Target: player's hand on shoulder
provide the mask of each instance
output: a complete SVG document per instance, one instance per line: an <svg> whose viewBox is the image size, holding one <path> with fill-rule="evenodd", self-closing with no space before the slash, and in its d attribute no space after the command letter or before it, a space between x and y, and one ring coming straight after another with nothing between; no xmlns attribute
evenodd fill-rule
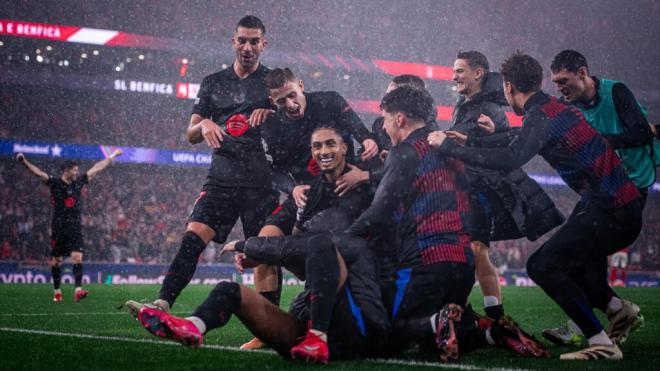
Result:
<svg viewBox="0 0 660 371"><path fill-rule="evenodd" d="M366 139L362 142L363 148L364 146L364 151L361 156L362 160L365 161L370 159L378 155L378 148L379 150L377 143L372 139Z"/></svg>
<svg viewBox="0 0 660 371"><path fill-rule="evenodd" d="M457 131L448 131L445 133L448 138L453 140L456 143L462 146L465 146L468 138L467 135L461 133Z"/></svg>
<svg viewBox="0 0 660 371"><path fill-rule="evenodd" d="M302 208L305 206L308 199L306 193L309 191L310 187L309 185L299 185L293 188L292 195L293 197L297 207Z"/></svg>
<svg viewBox="0 0 660 371"><path fill-rule="evenodd" d="M201 128L201 132L204 139L210 147L215 149L220 148L222 142L226 134L224 130L218 125L210 119L205 119L200 122Z"/></svg>
<svg viewBox="0 0 660 371"><path fill-rule="evenodd" d="M350 191L358 187L360 184L369 180L369 175L368 171L362 170L356 166L347 163L347 165L351 170L340 177L336 182L336 187L334 191L341 197Z"/></svg>
<svg viewBox="0 0 660 371"><path fill-rule="evenodd" d="M252 127L258 126L265 122L271 115L275 113L275 111L271 109L259 108L260 109L255 109L251 114L249 118L249 125Z"/></svg>

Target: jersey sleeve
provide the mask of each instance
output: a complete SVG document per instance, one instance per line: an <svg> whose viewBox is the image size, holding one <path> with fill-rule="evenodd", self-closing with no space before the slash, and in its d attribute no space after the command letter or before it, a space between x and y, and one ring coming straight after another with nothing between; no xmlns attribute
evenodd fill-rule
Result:
<svg viewBox="0 0 660 371"><path fill-rule="evenodd" d="M211 93L211 84L208 77L203 79L192 109L192 114L197 114L205 118L209 118L212 112Z"/></svg>
<svg viewBox="0 0 660 371"><path fill-rule="evenodd" d="M509 122L504 111L500 106L495 103L491 102L486 102L483 107L481 113L485 115L490 117L493 122L495 126L495 132L497 133L505 131L509 129Z"/></svg>
<svg viewBox="0 0 660 371"><path fill-rule="evenodd" d="M635 97L628 87L622 83L615 83L612 89L613 101L618 115L624 127L624 131L619 134L607 134L603 135L613 147L615 149L638 147L652 144L653 135L646 117L642 111Z"/></svg>
<svg viewBox="0 0 660 371"><path fill-rule="evenodd" d="M520 128L511 128L511 129L490 135L486 136L476 137L472 137L468 136L467 143L466 145L472 147L505 147L509 146L512 141L520 134Z"/></svg>
<svg viewBox="0 0 660 371"><path fill-rule="evenodd" d="M522 130L520 135L514 138L510 145L504 148L490 148L468 147L459 146L450 140L445 140L438 150L446 153L450 156L457 158L469 164L497 170L510 171L523 165L540 152L550 139L550 126L549 119L544 115L539 112L532 112L524 121Z"/></svg>
<svg viewBox="0 0 660 371"><path fill-rule="evenodd" d="M385 163L384 174L378 186L373 201L367 210L348 228L347 233L359 236L363 236L367 234L372 226L386 223L396 209L401 203L412 191L412 185L417 167L418 159L413 147L408 144L401 144L391 150Z"/></svg>
<svg viewBox="0 0 660 371"><path fill-rule="evenodd" d="M331 96L330 98L332 103L336 121L342 129L353 136L360 143L369 138L373 139L371 134L355 112L345 99L337 92L331 92Z"/></svg>

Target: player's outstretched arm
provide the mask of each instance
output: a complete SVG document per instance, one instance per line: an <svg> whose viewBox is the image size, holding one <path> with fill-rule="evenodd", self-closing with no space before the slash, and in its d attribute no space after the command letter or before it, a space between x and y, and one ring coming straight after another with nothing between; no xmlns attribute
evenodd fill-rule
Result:
<svg viewBox="0 0 660 371"><path fill-rule="evenodd" d="M18 153L16 157L16 160L20 162L32 173L38 177L45 183L47 182L49 178L48 174L43 171L38 167L35 165L29 162L23 153Z"/></svg>
<svg viewBox="0 0 660 371"><path fill-rule="evenodd" d="M119 149L117 149L105 159L94 164L86 173L88 180L92 180L96 175L107 167L112 161L116 157L122 154L122 151Z"/></svg>

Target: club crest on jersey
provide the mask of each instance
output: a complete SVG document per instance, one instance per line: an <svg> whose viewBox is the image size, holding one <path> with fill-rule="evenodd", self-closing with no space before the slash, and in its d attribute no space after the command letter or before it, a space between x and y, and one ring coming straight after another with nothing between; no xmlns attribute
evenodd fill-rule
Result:
<svg viewBox="0 0 660 371"><path fill-rule="evenodd" d="M234 114L227 119L226 124L227 132L231 135L237 137L242 135L248 130L249 126L248 122L249 118L245 115L241 114Z"/></svg>
<svg viewBox="0 0 660 371"><path fill-rule="evenodd" d="M75 198L71 197L66 197L68 198L64 199L64 203L65 207L69 208L73 208L75 206L76 200Z"/></svg>

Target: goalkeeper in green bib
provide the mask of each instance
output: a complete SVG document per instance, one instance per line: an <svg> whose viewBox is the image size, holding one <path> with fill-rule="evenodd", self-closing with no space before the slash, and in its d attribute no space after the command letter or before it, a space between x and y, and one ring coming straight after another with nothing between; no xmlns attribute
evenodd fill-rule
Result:
<svg viewBox="0 0 660 371"><path fill-rule="evenodd" d="M618 81L599 78L590 75L586 58L579 52L572 50L564 50L555 56L551 65L551 79L565 102L573 104L582 112L589 124L597 130L610 143L621 160L628 175L642 195L642 208L645 202L648 191L655 181L655 168L660 162L660 142L654 138L653 127L647 122L647 113L626 85ZM591 307L598 308L607 314L609 325L606 333L616 343L623 343L630 333L642 326L644 320L638 305L620 298L610 287L608 302L591 303ZM576 324L569 320L564 326L543 330L543 336L554 343L562 345L578 345L583 339L582 332ZM608 277L602 276L604 282Z"/></svg>

